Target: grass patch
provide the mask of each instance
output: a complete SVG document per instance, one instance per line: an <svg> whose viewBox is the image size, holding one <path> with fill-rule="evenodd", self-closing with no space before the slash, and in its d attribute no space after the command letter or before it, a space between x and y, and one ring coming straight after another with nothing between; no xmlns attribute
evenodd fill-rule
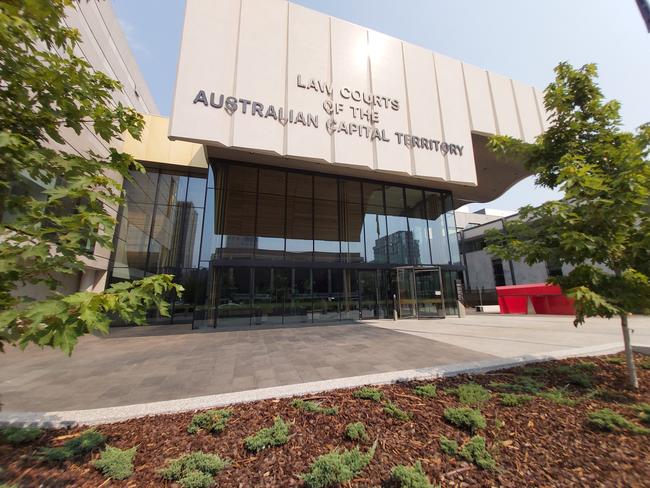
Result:
<svg viewBox="0 0 650 488"><path fill-rule="evenodd" d="M588 424L597 429L602 431L611 432L625 430L635 434L646 434L650 433L650 430L639 426L630 421L615 411L606 408L588 414Z"/></svg>
<svg viewBox="0 0 650 488"><path fill-rule="evenodd" d="M491 396L491 393L481 385L474 383L466 383L455 388L446 390L446 393L452 394L456 396L460 403L467 405L479 405L489 400Z"/></svg>
<svg viewBox="0 0 650 488"><path fill-rule="evenodd" d="M83 432L78 436L65 442L61 447L48 447L40 449L40 457L49 462L61 462L66 460L84 455L102 446L106 440L105 436L93 429L90 429Z"/></svg>
<svg viewBox="0 0 650 488"><path fill-rule="evenodd" d="M388 400L384 405L383 411L389 415L399 420L404 421L409 421L411 418L411 414L401 409L395 404Z"/></svg>
<svg viewBox="0 0 650 488"><path fill-rule="evenodd" d="M288 424L284 422L282 418L278 416L274 419L274 423L272 427L262 429L255 434L250 436L245 439L244 444L247 449L254 452L258 452L269 447L277 446L285 444L288 442L290 429Z"/></svg>
<svg viewBox="0 0 650 488"><path fill-rule="evenodd" d="M371 400L376 402L380 402L383 398L383 394L380 390L373 388L367 387L363 387L353 392L353 397L366 400Z"/></svg>
<svg viewBox="0 0 650 488"><path fill-rule="evenodd" d="M420 461L417 461L412 467L401 465L395 466L391 472L391 480L400 488L434 488L422 467Z"/></svg>
<svg viewBox="0 0 650 488"><path fill-rule="evenodd" d="M536 394L540 391L544 384L536 380L530 376L519 376L514 378L513 383L489 383L489 387L499 391L506 392Z"/></svg>
<svg viewBox="0 0 650 488"><path fill-rule="evenodd" d="M137 446L124 450L110 446L106 446L105 450L101 453L100 458L96 460L92 463L95 468L102 472L103 475L109 478L117 480L123 480L129 477L133 474L133 460L136 454Z"/></svg>
<svg viewBox="0 0 650 488"><path fill-rule="evenodd" d="M639 412L639 419L643 424L650 425L650 404L646 403L639 403L631 407Z"/></svg>
<svg viewBox="0 0 650 488"><path fill-rule="evenodd" d="M366 453L362 453L358 447L351 450L337 450L320 456L312 463L308 472L300 475L306 486L310 488L324 488L336 486L349 481L358 476L374 457L376 446L376 442Z"/></svg>
<svg viewBox="0 0 650 488"><path fill-rule="evenodd" d="M578 404L579 402L578 400L571 398L566 394L566 390L562 389L550 389L550 390L543 392L538 393L538 396L542 398L557 404L572 407Z"/></svg>
<svg viewBox="0 0 650 488"><path fill-rule="evenodd" d="M167 466L160 471L161 476L168 481L175 481L183 488L211 488L214 484L214 475L221 471L230 465L230 461L213 454L208 454L201 452L194 452L179 458L168 461Z"/></svg>
<svg viewBox="0 0 650 488"><path fill-rule="evenodd" d="M458 452L459 446L456 440L450 439L443 435L441 435L439 439L440 448L442 452L448 455L455 456Z"/></svg>
<svg viewBox="0 0 650 488"><path fill-rule="evenodd" d="M35 427L28 427L8 426L6 427L0 428L0 439L4 442L8 443L12 445L17 445L31 442L41 437L43 433L42 429Z"/></svg>
<svg viewBox="0 0 650 488"><path fill-rule="evenodd" d="M311 413L316 413L328 415L334 415L338 414L338 407L322 407L319 403L312 401L307 401L300 399L296 399L290 404L295 408Z"/></svg>
<svg viewBox="0 0 650 488"><path fill-rule="evenodd" d="M201 430L211 433L217 433L224 430L228 421L232 414L232 410L222 409L211 410L194 415L186 431L191 434L195 434Z"/></svg>
<svg viewBox="0 0 650 488"><path fill-rule="evenodd" d="M531 395L526 394L504 393L500 393L500 401L501 405L508 407L514 407L523 405L531 402L535 398Z"/></svg>
<svg viewBox="0 0 650 488"><path fill-rule="evenodd" d="M452 407L445 409L443 415L446 420L454 426L474 432L476 430L485 428L487 424L485 419L479 410L465 407L456 408Z"/></svg>
<svg viewBox="0 0 650 488"><path fill-rule="evenodd" d="M433 384L427 384L423 385L416 386L413 390L414 394L417 396L425 398L432 398L436 397L437 393L437 387Z"/></svg>
<svg viewBox="0 0 650 488"><path fill-rule="evenodd" d="M345 431L345 435L349 440L356 441L365 441L368 439L365 426L362 422L355 422L353 423L349 423L346 427Z"/></svg>
<svg viewBox="0 0 650 488"><path fill-rule="evenodd" d="M496 469L497 463L487 449L485 439L480 436L474 436L464 444L459 454L462 457L468 461L473 463L479 467L486 470L492 471Z"/></svg>

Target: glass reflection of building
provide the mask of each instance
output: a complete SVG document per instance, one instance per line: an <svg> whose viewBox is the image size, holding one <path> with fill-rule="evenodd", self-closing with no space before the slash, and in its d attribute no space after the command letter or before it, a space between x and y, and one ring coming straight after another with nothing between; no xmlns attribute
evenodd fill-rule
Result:
<svg viewBox="0 0 650 488"><path fill-rule="evenodd" d="M182 298L170 297L172 318L166 319L152 315L151 322L193 323L194 327L238 325L285 324L392 317L396 266L441 266L446 313L456 313L454 278L460 268L451 193L365 180L213 160L208 174L179 173L151 168L145 174L134 172L132 180L125 183L126 204L121 208L112 261L111 280L134 279L157 273L172 273L186 290Z"/></svg>

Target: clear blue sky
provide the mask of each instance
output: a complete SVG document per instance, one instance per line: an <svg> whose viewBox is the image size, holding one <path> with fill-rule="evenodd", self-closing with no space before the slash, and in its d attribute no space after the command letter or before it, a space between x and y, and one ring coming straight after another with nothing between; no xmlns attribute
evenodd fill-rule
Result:
<svg viewBox="0 0 650 488"><path fill-rule="evenodd" d="M601 86L606 96L621 100L624 125L629 131L650 120L650 40L634 0L404 0L294 0L299 4L370 28L542 88L552 80L554 65L565 60L577 65L593 62L599 65ZM184 0L112 0L116 13L121 21L134 53L162 114L170 113L183 18ZM484 207L514 210L525 204L539 204L558 194L536 187L530 178L519 183L494 202L472 205L473 210Z"/></svg>

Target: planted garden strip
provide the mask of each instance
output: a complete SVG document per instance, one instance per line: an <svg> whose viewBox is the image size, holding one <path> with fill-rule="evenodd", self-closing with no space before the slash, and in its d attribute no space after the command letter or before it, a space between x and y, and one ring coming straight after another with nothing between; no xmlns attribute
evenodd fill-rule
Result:
<svg viewBox="0 0 650 488"><path fill-rule="evenodd" d="M13 445L5 438L20 439L23 433L0 431L0 465L4 466L0 481L24 487L50 483L86 488L101 486L107 480L96 462L109 447L126 451L138 446L133 460L133 473L122 481L112 480L103 486L166 486L161 472L171 461L196 452L218 456L223 463L217 471L191 475L198 481L211 479L220 487L257 486L305 486L299 476L310 472L311 465L323 454L358 450L364 455L376 439L377 443L373 458L348 485L354 487L377 486L409 478L422 479L422 472L432 485L457 486L463 482L470 486L576 485L587 486L604 485L643 486L650 477L650 468L643 454L650 451L650 435L644 434L650 414L650 371L639 368L641 390L634 392L624 389L625 365L611 358L589 358L598 368L579 366L587 360L572 359L485 375L462 376L426 382L436 387L436 397L417 396L413 389L426 383L412 382L381 386L382 402L366 401L353 396L355 390L339 390L302 400L318 401L323 408L339 407L337 415L309 412L292 406L293 399L266 400L231 406L232 415L222 432L189 434L187 430L194 416L208 411L154 416L94 427L104 440L89 435L91 450L76 452L71 459L52 462L37 461L42 449L62 447L88 429L81 428L25 433L26 441ZM286 442L256 452L246 449L245 439L274 426L277 416L290 428ZM442 413L448 408L470 408L480 411L487 425L473 432L459 428L445 420ZM456 395L444 392L474 383L491 392L490 398L474 405L462 404ZM407 422L399 421L382 410L390 400L402 411L416 414ZM346 434L347 425L363 423L367 440L350 440ZM593 388L566 381L575 370L589 373ZM577 403L563 404L548 398L559 393ZM590 414L601 412L593 418L609 432L590 422ZM391 481L392 474L399 465L398 477ZM501 405L505 394L509 400L509 406ZM512 386L493 388L490 383ZM578 365L572 369L556 367Z"/></svg>

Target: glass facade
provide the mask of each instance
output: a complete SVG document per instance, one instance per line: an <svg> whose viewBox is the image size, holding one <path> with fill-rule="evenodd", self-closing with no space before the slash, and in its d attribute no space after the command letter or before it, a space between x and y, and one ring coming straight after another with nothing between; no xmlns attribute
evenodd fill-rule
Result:
<svg viewBox="0 0 650 488"><path fill-rule="evenodd" d="M192 323L196 327L266 325L392 317L397 287L396 267L437 267L442 270L443 292L447 314L457 313L452 283L459 268L459 256L451 194L393 184L212 160L209 174L176 173L155 169L133 174L132 180L125 183L126 204L121 208L112 261L111 280L135 279L155 273L172 273L186 290L182 298L169 297L173 304L171 318L150 317L152 322Z"/></svg>

